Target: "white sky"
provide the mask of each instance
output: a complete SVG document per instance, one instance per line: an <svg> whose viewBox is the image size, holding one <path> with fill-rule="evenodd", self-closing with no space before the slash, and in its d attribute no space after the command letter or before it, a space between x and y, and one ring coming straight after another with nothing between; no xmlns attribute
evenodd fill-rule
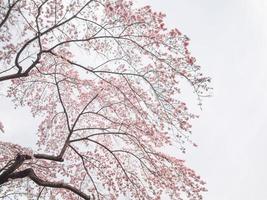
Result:
<svg viewBox="0 0 267 200"><path fill-rule="evenodd" d="M192 53L205 72L211 76L213 80L214 94L212 98L205 100L201 118L194 123L193 139L200 147L187 153L187 160L190 166L198 172L207 181L208 192L203 200L259 200L266 199L267 193L267 137L266 133L267 105L267 54L267 0L226 0L222 1L208 0L139 0L139 2L150 4L157 10L166 13L168 26L177 27L191 39L190 48Z"/></svg>
<svg viewBox="0 0 267 200"><path fill-rule="evenodd" d="M205 100L201 118L194 123L192 139L200 146L195 149L190 149L186 156L188 164L200 174L207 183L208 191L203 200L259 200L266 199L267 193L267 155L267 139L265 121L267 117L267 55L267 16L267 0L227 0L221 1L205 0L138 0L140 4L148 4L158 11L162 11L167 14L167 21L168 27L177 27L191 39L190 48L193 55L197 58L198 64L202 66L203 70L213 78L214 96ZM13 111L12 104L0 96L1 100L0 109L0 118L6 126L6 135L0 135L0 139L18 142L22 144L31 144L35 139L32 135L34 124L30 115L25 115L25 110Z"/></svg>

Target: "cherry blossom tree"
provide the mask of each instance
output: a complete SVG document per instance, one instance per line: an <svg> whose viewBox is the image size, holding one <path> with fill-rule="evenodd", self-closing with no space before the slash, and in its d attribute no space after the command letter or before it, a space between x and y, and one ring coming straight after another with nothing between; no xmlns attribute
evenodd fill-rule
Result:
<svg viewBox="0 0 267 200"><path fill-rule="evenodd" d="M190 139L191 120L198 117L189 111L182 97L181 83L189 84L199 103L209 90L209 78L204 76L188 50L189 39L177 29L166 29L164 22L165 14L152 11L150 6L138 8L129 0L73 0L69 1L51 0L0 0L0 80L1 92L11 99L16 107L21 106L29 107L33 116L39 118L37 148L29 149L10 142L0 142L0 188L1 198L18 199L111 199L161 199L163 194L173 199L202 199L202 192L205 191L204 183L196 173L185 165L184 161L163 152L169 146L176 146L178 151L184 151L184 143L193 144ZM0 122L0 131L4 132L4 124Z"/></svg>

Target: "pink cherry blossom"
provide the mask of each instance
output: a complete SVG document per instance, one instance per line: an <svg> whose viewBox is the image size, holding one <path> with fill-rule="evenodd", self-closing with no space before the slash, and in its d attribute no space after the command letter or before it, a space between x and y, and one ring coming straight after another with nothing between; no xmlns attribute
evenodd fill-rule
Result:
<svg viewBox="0 0 267 200"><path fill-rule="evenodd" d="M165 152L171 146L175 146L178 153L185 151L185 142L197 146L190 140L192 120L198 117L184 101L183 83L190 85L199 103L210 90L209 85L210 78L203 75L200 68L188 50L189 39L177 29L168 29L164 23L165 14L153 11L150 6L138 8L130 0L78 0L71 1L39 0L31 1L21 0L3 0L0 4L1 8L0 13L0 82L7 88L4 92L16 107L24 106L29 108L33 116L39 118L36 147L26 148L11 142L0 142L0 193L12 198L43 199L116 199L123 197L130 199L161 199L163 193L173 199L181 199L200 200L205 189L203 180L181 160ZM0 121L0 129L3 133L3 125Z"/></svg>

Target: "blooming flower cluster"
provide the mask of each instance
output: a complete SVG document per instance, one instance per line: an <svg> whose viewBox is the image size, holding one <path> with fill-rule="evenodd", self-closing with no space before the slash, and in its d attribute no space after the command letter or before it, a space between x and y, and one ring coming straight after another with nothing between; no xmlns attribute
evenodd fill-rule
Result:
<svg viewBox="0 0 267 200"><path fill-rule="evenodd" d="M33 1L19 0L9 1L3 0L0 7L7 8L0 11L0 15L6 16L0 25L0 81L8 84L7 96L12 99L16 106L27 106L35 117L39 117L37 152L9 143L0 143L0 167L2 171L0 184L11 182L0 191L7 194L15 188L27 188L27 199L34 199L41 196L46 199L78 199L77 195L85 199L117 199L122 196L131 199L161 199L162 195L168 195L173 199L181 199L200 200L205 189L204 183L196 173L186 166L185 162L162 152L163 148L174 145L183 152L185 142L190 142L191 123L197 116L191 112L183 98L182 83L188 83L199 101L209 89L209 78L204 76L188 49L189 39L176 28L170 30L165 27L164 20L165 14L153 11L150 6L136 8L131 0L77 0L69 1L39 0ZM0 130L3 131L3 126L0 121ZM31 182L24 181L27 176ZM15 191L13 198L18 197Z"/></svg>

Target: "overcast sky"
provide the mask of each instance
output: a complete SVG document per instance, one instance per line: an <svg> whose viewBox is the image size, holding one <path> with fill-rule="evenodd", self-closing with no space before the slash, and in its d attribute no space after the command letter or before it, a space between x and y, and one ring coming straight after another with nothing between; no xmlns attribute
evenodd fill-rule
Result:
<svg viewBox="0 0 267 200"><path fill-rule="evenodd" d="M267 1L263 0L184 0L138 0L140 4L150 4L155 10L166 12L168 27L177 27L191 39L190 50L197 59L197 63L202 66L203 70L212 77L212 82L214 89L212 98L205 100L200 119L194 123L192 139L200 146L195 149L191 149L186 155L188 165L199 173L207 183L208 191L205 196L204 200L262 200L267 198L267 135L265 122L267 118L267 60L267 12ZM18 142L25 145L33 143L35 139L32 135L34 124L30 115L25 115L25 110L14 111L10 102L1 97L0 111L0 119L4 122L7 134L1 135L0 139ZM13 120L20 122L20 126L14 126ZM17 135L18 131L22 134Z"/></svg>
<svg viewBox="0 0 267 200"><path fill-rule="evenodd" d="M162 11L167 14L168 27L177 27L191 39L190 48L193 55L197 58L198 64L202 66L203 70L212 77L214 90L212 99L205 100L200 119L194 123L193 140L200 146L188 152L186 156L188 164L199 173L206 180L208 189L205 200L262 200L267 198L267 134L266 130L267 110L267 7L267 1L263 0L188 0L139 0L139 2L150 4L157 10Z"/></svg>

